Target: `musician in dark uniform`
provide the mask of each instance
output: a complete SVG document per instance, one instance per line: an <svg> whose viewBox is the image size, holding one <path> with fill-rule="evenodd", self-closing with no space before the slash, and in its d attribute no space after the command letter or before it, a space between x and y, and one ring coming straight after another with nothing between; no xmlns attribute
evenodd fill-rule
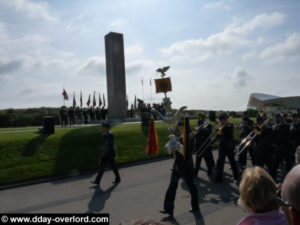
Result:
<svg viewBox="0 0 300 225"><path fill-rule="evenodd" d="M67 114L65 107L66 106L62 106L60 110L59 109L60 117L60 121L61 127L66 126L67 126L68 123Z"/></svg>
<svg viewBox="0 0 300 225"><path fill-rule="evenodd" d="M84 124L88 124L88 112L86 108L84 108L82 112L83 114L84 120Z"/></svg>
<svg viewBox="0 0 300 225"><path fill-rule="evenodd" d="M102 157L100 166L97 177L96 177L95 181L90 182L99 185L105 169L106 164L109 163L115 175L115 181L112 183L118 183L121 181L119 173L114 160L115 156L114 140L114 136L113 134L109 132L109 124L107 123L103 123L102 128L103 126L102 145Z"/></svg>
<svg viewBox="0 0 300 225"><path fill-rule="evenodd" d="M294 113L292 116L291 133L290 143L291 147L291 161L294 166L295 163L295 153L298 146L300 146L300 122L299 117L297 113Z"/></svg>
<svg viewBox="0 0 300 225"><path fill-rule="evenodd" d="M272 124L268 123L266 123L266 119L260 116L257 116L256 121L256 126L254 127L254 131L256 135L253 142L254 142L254 152L256 163L257 166L264 167L264 165L266 165L270 174L274 177L274 169L273 171L274 163L274 153L273 142L274 144L273 131Z"/></svg>
<svg viewBox="0 0 300 225"><path fill-rule="evenodd" d="M210 142L210 136L212 131L212 127L210 123L208 123L204 122L205 118L202 118L198 120L198 127L196 132L197 132L194 138L196 142L196 161L195 165L194 176L196 177L198 176L198 172L200 168L201 160L202 162L202 157L204 158L207 168L207 174L209 177L212 173L213 169L215 166L215 162L213 157L212 150Z"/></svg>
<svg viewBox="0 0 300 225"><path fill-rule="evenodd" d="M194 183L193 170L193 164L192 155L184 159L182 150L183 138L184 123L180 121L177 125L180 132L181 136L177 138L176 144L178 148L174 151L175 159L172 170L171 179L165 198L164 203L164 210L159 212L165 214L169 214L172 218L174 209L174 203L179 180L182 176L184 180L189 189L191 196L191 200L192 210L189 211L194 213L199 212L198 196L196 187Z"/></svg>
<svg viewBox="0 0 300 225"><path fill-rule="evenodd" d="M291 151L289 143L290 133L290 126L283 120L285 120L284 115L277 114L276 117L276 124L273 128L274 132L274 138L276 146L275 149L274 171L274 179L276 179L277 171L279 165L283 160L284 159L286 163L286 172L287 172L291 169L292 165L291 158Z"/></svg>
<svg viewBox="0 0 300 225"><path fill-rule="evenodd" d="M217 166L216 168L217 172L215 180L217 183L222 182L223 178L224 166L226 155L228 158L233 172L233 176L238 182L240 178L240 177L237 165L234 156L234 142L233 131L234 125L231 123L227 122L227 117L226 113L222 113L219 117L220 123L220 127L217 131L217 137L215 138L219 140L219 150L218 155Z"/></svg>
<svg viewBox="0 0 300 225"><path fill-rule="evenodd" d="M242 141L252 132L252 129L253 121L248 118L247 116L243 116L243 118L241 122L240 122L238 126L239 136L239 140ZM243 171L247 164L247 152L249 152L252 162L253 167L255 164L255 162L253 152L253 148L252 144L249 144L239 155L238 162Z"/></svg>

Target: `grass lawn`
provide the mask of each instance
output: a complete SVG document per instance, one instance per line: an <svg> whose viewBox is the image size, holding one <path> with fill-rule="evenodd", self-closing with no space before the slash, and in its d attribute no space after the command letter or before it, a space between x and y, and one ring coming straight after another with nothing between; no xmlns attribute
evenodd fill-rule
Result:
<svg viewBox="0 0 300 225"><path fill-rule="evenodd" d="M102 130L101 126L92 126L92 127L57 129L53 135L47 135L29 131L20 133L0 133L0 185L8 184L42 178L67 174L76 174L80 172L98 168L101 160L101 138ZM160 151L158 156L146 156L145 151L148 141L147 129L143 131L140 124L130 124L116 125L111 128L111 132L115 134L115 146L117 151L116 164L121 164L143 160L167 155L167 151L164 147L168 140L169 131L168 130L168 125L156 121L156 130L158 135ZM196 126L196 120L191 120L191 125ZM233 119L232 122L237 123L240 119Z"/></svg>
<svg viewBox="0 0 300 225"><path fill-rule="evenodd" d="M21 130L26 130L35 129L39 130L37 129L43 127L41 126L28 126L26 127L12 127L4 128L0 128L0 131L6 131Z"/></svg>

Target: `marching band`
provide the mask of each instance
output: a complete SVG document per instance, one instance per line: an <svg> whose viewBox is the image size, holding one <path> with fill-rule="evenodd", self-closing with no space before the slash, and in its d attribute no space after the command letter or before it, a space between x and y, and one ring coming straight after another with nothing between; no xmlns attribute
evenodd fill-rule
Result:
<svg viewBox="0 0 300 225"><path fill-rule="evenodd" d="M189 188L191 198L192 212L196 212L199 210L197 202L198 198L197 190L194 183L197 177L202 158L204 158L207 168L207 175L217 183L223 182L223 175L225 159L227 157L230 163L231 169L233 173L233 177L239 185L241 172L246 168L247 162L247 154L249 153L251 158L252 166L266 167L270 175L276 180L278 168L284 159L285 162L285 169L284 173L288 173L295 163L295 155L296 149L300 144L300 125L299 114L288 115L284 113L273 116L269 115L263 112L258 115L255 122L248 117L245 112L237 127L238 131L239 143L235 146L234 131L234 124L230 123L230 118L223 112L219 117L219 124L213 129L212 125L202 117L198 120L197 126L193 132L189 131L189 143L190 151L195 150L195 155L196 161L194 167L191 155L188 159L184 160L183 134L184 122L178 122L175 129L171 128L170 141L166 144L169 154L174 154L175 160L172 171L170 183L164 201L164 210L159 212L173 216L174 204L175 197L179 179L182 177ZM219 140L218 157L216 164L212 152L212 144L218 140ZM184 120L186 124L186 118Z"/></svg>

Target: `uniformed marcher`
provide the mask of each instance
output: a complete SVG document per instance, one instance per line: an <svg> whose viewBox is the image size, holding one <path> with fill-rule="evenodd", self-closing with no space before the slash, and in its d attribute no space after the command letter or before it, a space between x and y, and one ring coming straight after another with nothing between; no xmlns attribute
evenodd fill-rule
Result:
<svg viewBox="0 0 300 225"><path fill-rule="evenodd" d="M174 150L175 159L172 170L171 179L165 198L164 203L164 210L159 212L165 214L169 214L172 218L174 210L174 203L179 179L182 177L189 189L191 196L191 200L192 210L189 211L195 213L199 212L198 197L197 191L196 187L194 183L193 170L193 166L192 153L184 160L183 151L183 137L184 123L180 121L177 125L180 132L181 136L176 138L178 139L173 141L176 142L176 150Z"/></svg>
<svg viewBox="0 0 300 225"><path fill-rule="evenodd" d="M67 117L67 113L65 107L66 106L62 106L60 110L59 109L60 117L60 123L61 127L66 126L67 126L68 121Z"/></svg>
<svg viewBox="0 0 300 225"><path fill-rule="evenodd" d="M84 108L82 112L83 114L84 120L84 124L88 124L88 112L86 108Z"/></svg>
<svg viewBox="0 0 300 225"><path fill-rule="evenodd" d="M273 170L274 164L274 153L273 142L274 142L272 125L269 123L264 124L266 120L262 117L261 116L257 116L256 121L256 125L254 129L257 135L254 140L254 150L255 160L256 160L255 164L261 167L267 166L269 172L274 178L274 168Z"/></svg>
<svg viewBox="0 0 300 225"><path fill-rule="evenodd" d="M68 111L69 125L71 125L69 126L74 125L75 121L75 112L73 108L74 107L70 107Z"/></svg>
<svg viewBox="0 0 300 225"><path fill-rule="evenodd" d="M244 140L252 131L252 127L253 121L248 118L247 116L243 116L243 117L242 121L238 124L239 138L240 142ZM243 171L247 164L247 152L249 152L252 162L253 167L255 165L255 161L253 151L253 145L251 144L249 144L243 151L239 156L238 161L239 164Z"/></svg>
<svg viewBox="0 0 300 225"><path fill-rule="evenodd" d="M233 176L238 182L240 178L240 177L237 165L234 156L234 143L233 130L234 126L233 124L228 122L226 113L222 113L219 117L220 123L219 127L217 130L217 134L218 134L216 138L219 140L219 147L218 158L216 168L217 171L215 181L218 183L223 181L224 166L226 155L228 158L233 172Z"/></svg>
<svg viewBox="0 0 300 225"><path fill-rule="evenodd" d="M295 155L297 147L300 146L300 121L297 113L294 113L292 116L291 133L291 141L290 139L291 147L291 161L294 166L295 163Z"/></svg>
<svg viewBox="0 0 300 225"><path fill-rule="evenodd" d="M275 149L274 171L274 179L276 179L277 174L277 170L279 166L279 165L283 160L284 159L286 163L286 172L290 172L288 171L292 168L291 155L291 151L289 143L290 133L290 126L283 120L285 120L284 115L277 114L276 117L276 124L273 128L274 132L274 138L276 146Z"/></svg>
<svg viewBox="0 0 300 225"><path fill-rule="evenodd" d="M115 163L115 155L114 140L114 136L113 134L109 132L109 124L107 123L103 123L102 128L103 126L102 145L102 157L100 166L97 177L96 177L95 181L90 182L99 185L105 169L106 164L109 163L115 175L115 179L113 183L118 183L121 181L119 173Z"/></svg>
<svg viewBox="0 0 300 225"><path fill-rule="evenodd" d="M213 169L215 166L215 162L213 157L211 145L209 144L211 140L210 139L210 135L212 131L212 127L210 123L208 123L204 122L204 118L202 118L198 120L198 128L194 137L194 138L196 142L195 147L196 145L196 152L197 150L199 154L201 151L200 147L206 147L204 143L208 143L209 145L205 150L205 151L202 156L196 153L196 161L195 165L194 176L196 177L198 176L198 172L200 168L201 160L202 162L202 157L204 158L207 168L207 174L209 177L212 173Z"/></svg>

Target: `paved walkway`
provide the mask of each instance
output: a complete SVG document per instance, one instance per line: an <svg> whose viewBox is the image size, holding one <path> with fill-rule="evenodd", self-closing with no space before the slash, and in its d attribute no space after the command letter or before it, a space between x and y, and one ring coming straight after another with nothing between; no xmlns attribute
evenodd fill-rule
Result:
<svg viewBox="0 0 300 225"><path fill-rule="evenodd" d="M158 211L162 209L164 197L169 183L173 159L172 159L119 169L123 181L117 185L111 185L114 178L112 171L105 171L100 188L90 184L90 180L94 179L95 174L82 176L10 189L0 191L0 213L7 213L110 213L111 225L128 224L133 220L137 218L151 218L155 220L164 220L165 216ZM234 224L248 213L236 204L239 195L237 187L231 178L231 172L227 163L225 166L225 179L224 183L218 184L212 183L208 178L205 171L200 170L197 186L202 217L196 216L189 212L190 208L190 196L186 186L182 181L179 184L175 204L174 219L173 224L189 225L192 224L205 224L209 225Z"/></svg>

